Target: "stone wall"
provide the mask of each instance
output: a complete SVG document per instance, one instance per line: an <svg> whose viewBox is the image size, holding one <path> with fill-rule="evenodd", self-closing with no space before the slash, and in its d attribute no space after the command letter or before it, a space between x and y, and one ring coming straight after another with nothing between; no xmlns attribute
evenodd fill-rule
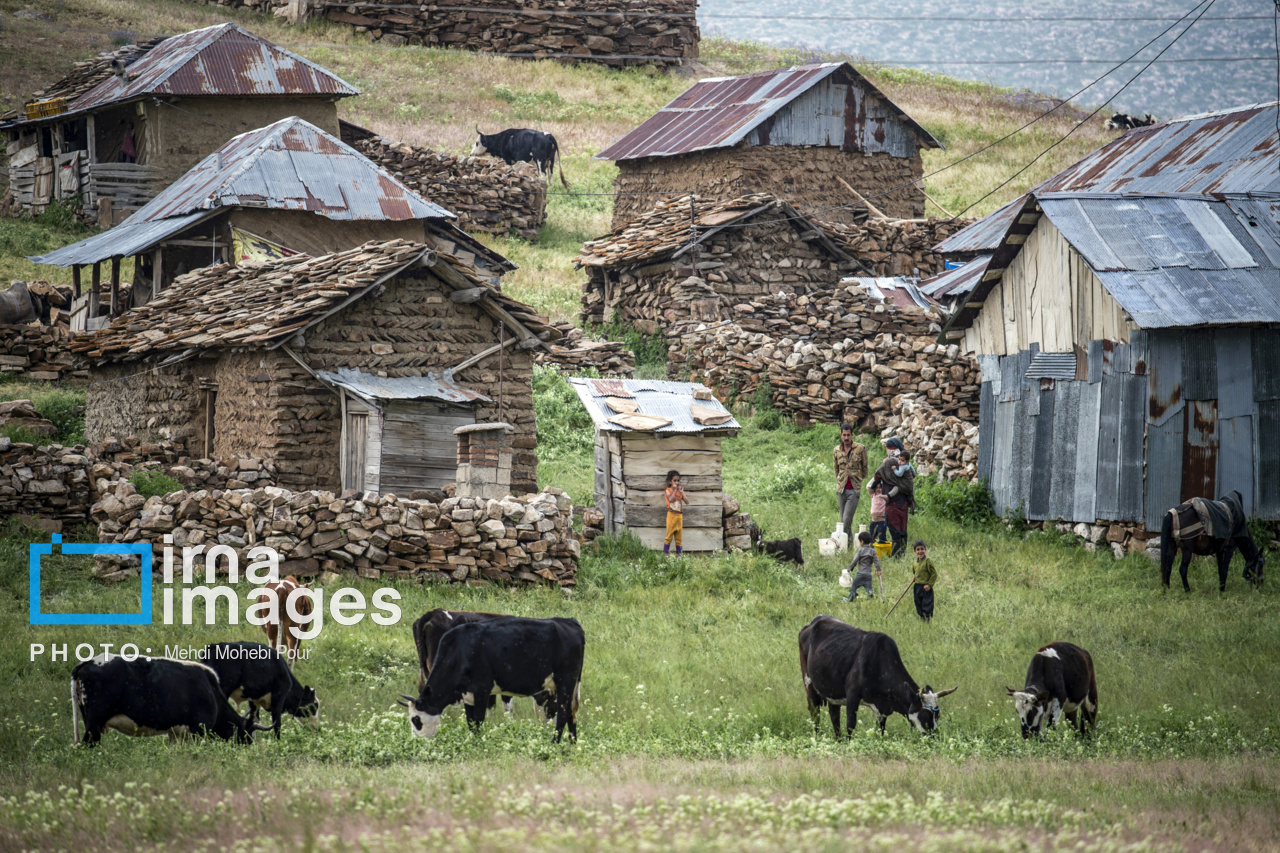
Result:
<svg viewBox="0 0 1280 853"><path fill-rule="evenodd" d="M806 293L832 290L842 277L851 274L853 267L787 222L779 222L768 213L762 215L770 221L722 230L699 244L697 254L685 253L675 263L663 262L618 271L588 266L588 281L583 284L581 318L584 323L602 324L617 318L650 333L684 319L710 320L727 318L732 305L774 293ZM690 280L696 270L701 277Z"/></svg>
<svg viewBox="0 0 1280 853"><path fill-rule="evenodd" d="M41 381L83 380L87 378L87 371L83 364L77 364L77 358L65 349L65 344L70 338L70 333L65 326L0 325L0 373L14 374L23 379Z"/></svg>
<svg viewBox="0 0 1280 853"><path fill-rule="evenodd" d="M897 398L882 433L884 438L896 436L902 439L905 446L912 454L912 461L918 473L939 476L945 480L962 479L976 482L979 435L976 407L970 414L971 420L964 420L953 415L945 415L917 394L907 394Z"/></svg>
<svg viewBox="0 0 1280 853"><path fill-rule="evenodd" d="M614 182L615 200L613 228L630 221L649 210L665 194L674 199L694 193L707 199L732 199L755 192L768 192L792 204L798 211L821 220L853 224L866 217L866 207L836 178L842 178L860 194L873 200L874 205L890 217L913 218L924 216L924 192L910 183L923 175L921 157L898 158L885 153L866 155L833 147L801 146L740 146L733 148L618 162L620 172Z"/></svg>
<svg viewBox="0 0 1280 853"><path fill-rule="evenodd" d="M737 320L711 324L686 323L669 329L669 372L708 384L720 398L751 399L761 381L769 383L771 405L799 418L827 422L853 421L864 432L879 432L901 408L900 395L917 393L945 414L954 414L964 421L976 421L980 389L978 365L956 347L937 344L940 316L931 311L887 305L868 298L860 288L852 287L819 296L796 296L782 294L732 306Z"/></svg>
<svg viewBox="0 0 1280 853"><path fill-rule="evenodd" d="M508 54L535 59L552 55L571 54L574 60L597 62L611 66L675 64L698 57L699 30L695 18L697 0L563 0L551 6L508 0L475 0L454 4L347 3L304 0L311 14L351 26L390 46L411 45ZM211 0L218 5L268 11L284 18L291 0Z"/></svg>
<svg viewBox="0 0 1280 853"><path fill-rule="evenodd" d="M570 526L570 499L556 488L518 499L490 500L449 497L437 503L370 494L360 497L342 497L326 491L295 492L273 487L253 489L181 491L145 500L128 481L116 481L90 509L102 543L150 542L159 554L169 534L175 547L222 544L236 549L242 569L249 564L248 550L259 544L274 548L281 556L280 573L310 578L324 572L355 571L362 577L441 583L484 583L574 585L580 545ZM110 579L126 577L131 570L104 560L99 571Z"/></svg>
<svg viewBox="0 0 1280 853"><path fill-rule="evenodd" d="M536 240L539 229L546 221L547 182L532 163L507 164L494 157L463 157L375 137L354 143L353 147L387 170L412 189L458 216L456 224L464 230L504 235L514 231L526 240Z"/></svg>

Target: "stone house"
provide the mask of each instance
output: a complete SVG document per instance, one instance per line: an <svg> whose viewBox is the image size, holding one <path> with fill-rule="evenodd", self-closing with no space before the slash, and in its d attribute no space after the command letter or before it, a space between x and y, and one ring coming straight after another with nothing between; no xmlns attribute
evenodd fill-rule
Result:
<svg viewBox="0 0 1280 853"><path fill-rule="evenodd" d="M339 134L336 102L359 91L330 72L234 24L225 23L179 35L132 45L84 64L19 109L0 118L6 138L10 187L19 208L39 212L51 202L79 199L86 215L97 215L100 201L109 201L119 218L120 212L136 209L234 136L295 115L333 134Z"/></svg>
<svg viewBox="0 0 1280 853"><path fill-rule="evenodd" d="M528 307L500 293L487 273L453 253L454 245L437 238L426 242L374 241L357 248L318 257L300 255L264 263L208 266L180 278L156 298L119 316L106 329L73 338L73 349L90 362L85 432L90 441L131 434L175 438L200 455L256 457L274 464L281 487L365 490L403 495L453 482L458 463L456 428L470 424L510 425L511 489L517 493L537 490L536 426L532 397L532 351L559 334Z"/></svg>
<svg viewBox="0 0 1280 853"><path fill-rule="evenodd" d="M229 261L261 260L298 253L316 256L353 248L369 241L399 239L421 242L430 235L458 244L450 251L496 276L514 267L452 225L453 213L419 196L355 149L305 119L289 117L226 142L117 227L31 260L73 269L74 297L71 318L72 331L92 330L129 307L142 305L162 292L177 276L203 266ZM121 263L132 256L132 279L127 298L121 298ZM87 293L82 294L80 270L85 265L93 270ZM110 263L109 279L103 281L101 264ZM98 291L109 289L110 306Z"/></svg>
<svg viewBox="0 0 1280 853"><path fill-rule="evenodd" d="M936 248L974 258L943 280L956 304L942 337L976 356L981 367L979 476L989 478L998 511L1022 507L1029 519L1134 526L1132 544L1158 529L1166 510L1191 497L1213 497L1238 489L1250 516L1280 519L1280 240L1280 177L1276 173L1278 104L1272 103L1182 118L1128 132Z"/></svg>
<svg viewBox="0 0 1280 853"><path fill-rule="evenodd" d="M721 201L763 191L784 199L801 211L830 221L857 222L867 214L862 198L873 198L875 206L893 218L922 217L926 198L918 182L923 176L921 149L943 147L928 132L845 61L701 80L597 156L618 163L613 228L638 216L660 199L697 195Z"/></svg>
<svg viewBox="0 0 1280 853"><path fill-rule="evenodd" d="M706 320L728 319L734 305L773 293L803 293L833 289L849 272L863 268L824 229L796 211L790 204L769 194L755 194L717 203L688 197L662 203L605 237L585 243L574 264L588 273L583 287L581 316L584 323L606 323L615 317L651 332L685 319Z"/></svg>

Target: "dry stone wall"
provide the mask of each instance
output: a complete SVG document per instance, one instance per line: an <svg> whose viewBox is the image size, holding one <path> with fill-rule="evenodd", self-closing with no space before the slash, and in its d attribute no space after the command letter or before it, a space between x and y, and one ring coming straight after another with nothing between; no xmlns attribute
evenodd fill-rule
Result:
<svg viewBox="0 0 1280 853"><path fill-rule="evenodd" d="M91 507L91 517L98 523L99 541L106 543L150 543L159 551L171 535L174 547L221 544L236 550L241 567L249 565L248 550L258 545L274 548L281 557L280 573L310 578L324 572L355 571L362 577L471 585L489 583L574 586L580 544L570 526L570 499L556 488L517 499L447 498L439 502L402 499L392 495L340 496L328 491L291 491L274 487L229 490L207 489L143 498L127 480L101 484L102 498ZM111 580L126 576L132 570L104 559L99 571Z"/></svg>
<svg viewBox="0 0 1280 853"><path fill-rule="evenodd" d="M979 435L978 424L952 415L946 415L917 394L907 394L896 400L882 432L884 438L898 436L912 454L912 461L919 473L939 476L945 480L962 479L976 482Z"/></svg>
<svg viewBox="0 0 1280 853"><path fill-rule="evenodd" d="M322 15L335 22L347 24L388 45L410 45L507 54L534 59L569 53L571 60L596 62L613 66L677 64L697 58L700 35L695 16L697 0L561 0L553 5L511 0L470 0L453 4L400 4L385 2L340 3L323 0L292 0L308 8L310 15ZM211 0L218 5L258 10L286 17L291 0Z"/></svg>
<svg viewBox="0 0 1280 853"><path fill-rule="evenodd" d="M14 374L24 379L36 381L52 381L83 380L87 378L87 370L65 346L70 337L70 333L65 326L19 325L0 325L0 373Z"/></svg>
<svg viewBox="0 0 1280 853"><path fill-rule="evenodd" d="M937 344L940 316L931 311L887 305L869 299L860 288L850 287L822 296L775 295L732 307L739 320L712 324L689 323L669 329L669 372L707 383L722 398L750 399L762 381L768 383L772 405L801 419L829 422L850 421L868 432L883 430L901 408L900 395L916 393L942 412L976 423L980 386L978 365L956 347Z"/></svg>
<svg viewBox="0 0 1280 853"><path fill-rule="evenodd" d="M375 137L353 143L355 148L390 172L409 187L458 216L457 223L463 230L505 235L513 231L528 240L535 240L546 219L547 182L532 163L505 164L502 160L490 157L464 157Z"/></svg>
<svg viewBox="0 0 1280 853"><path fill-rule="evenodd" d="M913 183L924 174L920 157L898 158L883 152L871 155L818 146L744 146L672 156L621 161L614 183L615 203L612 223L615 229L647 212L664 194L676 199L695 192L700 198L726 200L757 192L769 193L792 204L800 212L821 220L854 224L866 217L866 208L837 178L841 178L866 198L875 197L873 203L890 217L913 218L924 216L925 197Z"/></svg>

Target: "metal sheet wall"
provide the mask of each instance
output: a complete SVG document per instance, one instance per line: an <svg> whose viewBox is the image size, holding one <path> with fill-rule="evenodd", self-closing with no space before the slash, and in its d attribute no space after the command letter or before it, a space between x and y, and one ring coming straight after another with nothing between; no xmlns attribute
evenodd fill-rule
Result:
<svg viewBox="0 0 1280 853"><path fill-rule="evenodd" d="M1238 490L1242 495L1246 515L1254 514L1254 498L1255 490L1253 418L1247 415L1229 418L1222 418L1222 400L1219 401L1217 483L1214 492L1215 496L1224 494L1232 490Z"/></svg>
<svg viewBox="0 0 1280 853"><path fill-rule="evenodd" d="M989 440L994 434L995 428L996 408L994 388L992 381L985 381L981 384L980 393L979 420L979 436L985 436L987 440L980 439L978 450L978 477L989 482L992 475L992 467L994 452L993 442Z"/></svg>
<svg viewBox="0 0 1280 853"><path fill-rule="evenodd" d="M1280 518L1280 400L1266 400L1257 402L1256 439L1256 489L1255 506L1257 515L1264 518Z"/></svg>
<svg viewBox="0 0 1280 853"><path fill-rule="evenodd" d="M1027 517L1034 520L1043 520L1048 517L1052 466L1054 457L1054 441L1055 392L1050 381L1048 387L1032 393L1040 399L1035 421L1033 437L1034 446L1031 455L1032 465L1027 472L1028 481L1027 491L1029 495Z"/></svg>
<svg viewBox="0 0 1280 853"><path fill-rule="evenodd" d="M1075 516L1075 490L1077 427L1079 420L1081 387L1085 384L1077 381L1060 381L1053 390L1055 396L1053 406L1054 417L1052 435L1053 452L1048 479L1049 494L1047 512L1047 517L1069 519ZM1042 402L1042 414L1045 407Z"/></svg>

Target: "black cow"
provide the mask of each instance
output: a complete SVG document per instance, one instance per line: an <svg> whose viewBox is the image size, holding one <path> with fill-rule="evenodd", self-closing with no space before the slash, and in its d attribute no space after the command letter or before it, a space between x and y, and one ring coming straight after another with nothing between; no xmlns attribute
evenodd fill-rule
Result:
<svg viewBox="0 0 1280 853"><path fill-rule="evenodd" d="M552 742L559 742L567 724L571 738L576 740L576 723L586 636L577 620L562 618L544 619L505 617L463 624L446 632L440 641L429 676L417 699L402 696L409 711L412 733L427 738L436 734L444 708L462 701L468 722L477 731L484 721L488 704L485 697L497 694L532 697L556 712L556 732Z"/></svg>
<svg viewBox="0 0 1280 853"><path fill-rule="evenodd" d="M1022 691L1007 686L1007 692L1014 700L1024 738L1042 734L1046 726L1053 727L1064 713L1082 736L1096 729L1098 698L1094 667L1091 657L1086 650L1068 642L1053 642L1039 649L1030 663Z"/></svg>
<svg viewBox="0 0 1280 853"><path fill-rule="evenodd" d="M840 706L847 706L847 736L856 728L858 704L866 705L875 713L882 734L888 717L895 712L903 715L923 734L938 728L940 713L938 699L954 692L957 688L936 692L928 685L920 689L905 668L895 641L885 634L865 631L825 615L818 615L799 633L799 643L801 670L811 716L817 733L819 725L819 710L824 704L828 707L836 737L840 737Z"/></svg>
<svg viewBox="0 0 1280 853"><path fill-rule="evenodd" d="M423 688L430 673L441 638L451 629L461 624L503 618L504 614L438 609L433 609L414 622L413 629L414 640L419 660L419 692ZM508 715L512 713L513 697L509 695L502 695L503 709ZM496 706L497 696L491 696L488 703L490 709Z"/></svg>
<svg viewBox="0 0 1280 853"><path fill-rule="evenodd" d="M557 142L553 134L527 129L508 129L495 134L487 135L480 132L477 125L476 132L479 138L473 148L472 156L490 155L501 159L509 165L519 162L532 162L551 180L553 167L558 165L560 178L565 188L569 186L564 176Z"/></svg>
<svg viewBox="0 0 1280 853"><path fill-rule="evenodd" d="M272 715L272 729L279 740L282 716L285 712L305 722L318 722L320 709L315 689L302 685L293 674L283 656L266 644L243 642L210 643L202 652L201 660L217 674L223 694L238 706L244 702L250 702L249 719L256 724L259 710L265 710Z"/></svg>
<svg viewBox="0 0 1280 853"><path fill-rule="evenodd" d="M752 524L749 529L750 536L754 551L760 554L767 554L783 561L789 561L800 565L804 565L801 539L797 538L767 541L763 538L763 531L756 525Z"/></svg>
<svg viewBox="0 0 1280 853"><path fill-rule="evenodd" d="M1135 115L1116 113L1104 123L1104 128L1112 130L1126 130L1154 125L1158 122L1157 118L1148 113L1141 118Z"/></svg>
<svg viewBox="0 0 1280 853"><path fill-rule="evenodd" d="M225 740L234 738L241 743L252 742L252 731L265 729L238 715L227 702L214 671L201 663L160 658L138 658L130 661L118 655L101 661L88 661L78 665L70 676L74 734L79 739L79 719L82 714L86 723L82 742L95 746L109 727L133 737L168 733L171 739L181 735L215 735Z"/></svg>

